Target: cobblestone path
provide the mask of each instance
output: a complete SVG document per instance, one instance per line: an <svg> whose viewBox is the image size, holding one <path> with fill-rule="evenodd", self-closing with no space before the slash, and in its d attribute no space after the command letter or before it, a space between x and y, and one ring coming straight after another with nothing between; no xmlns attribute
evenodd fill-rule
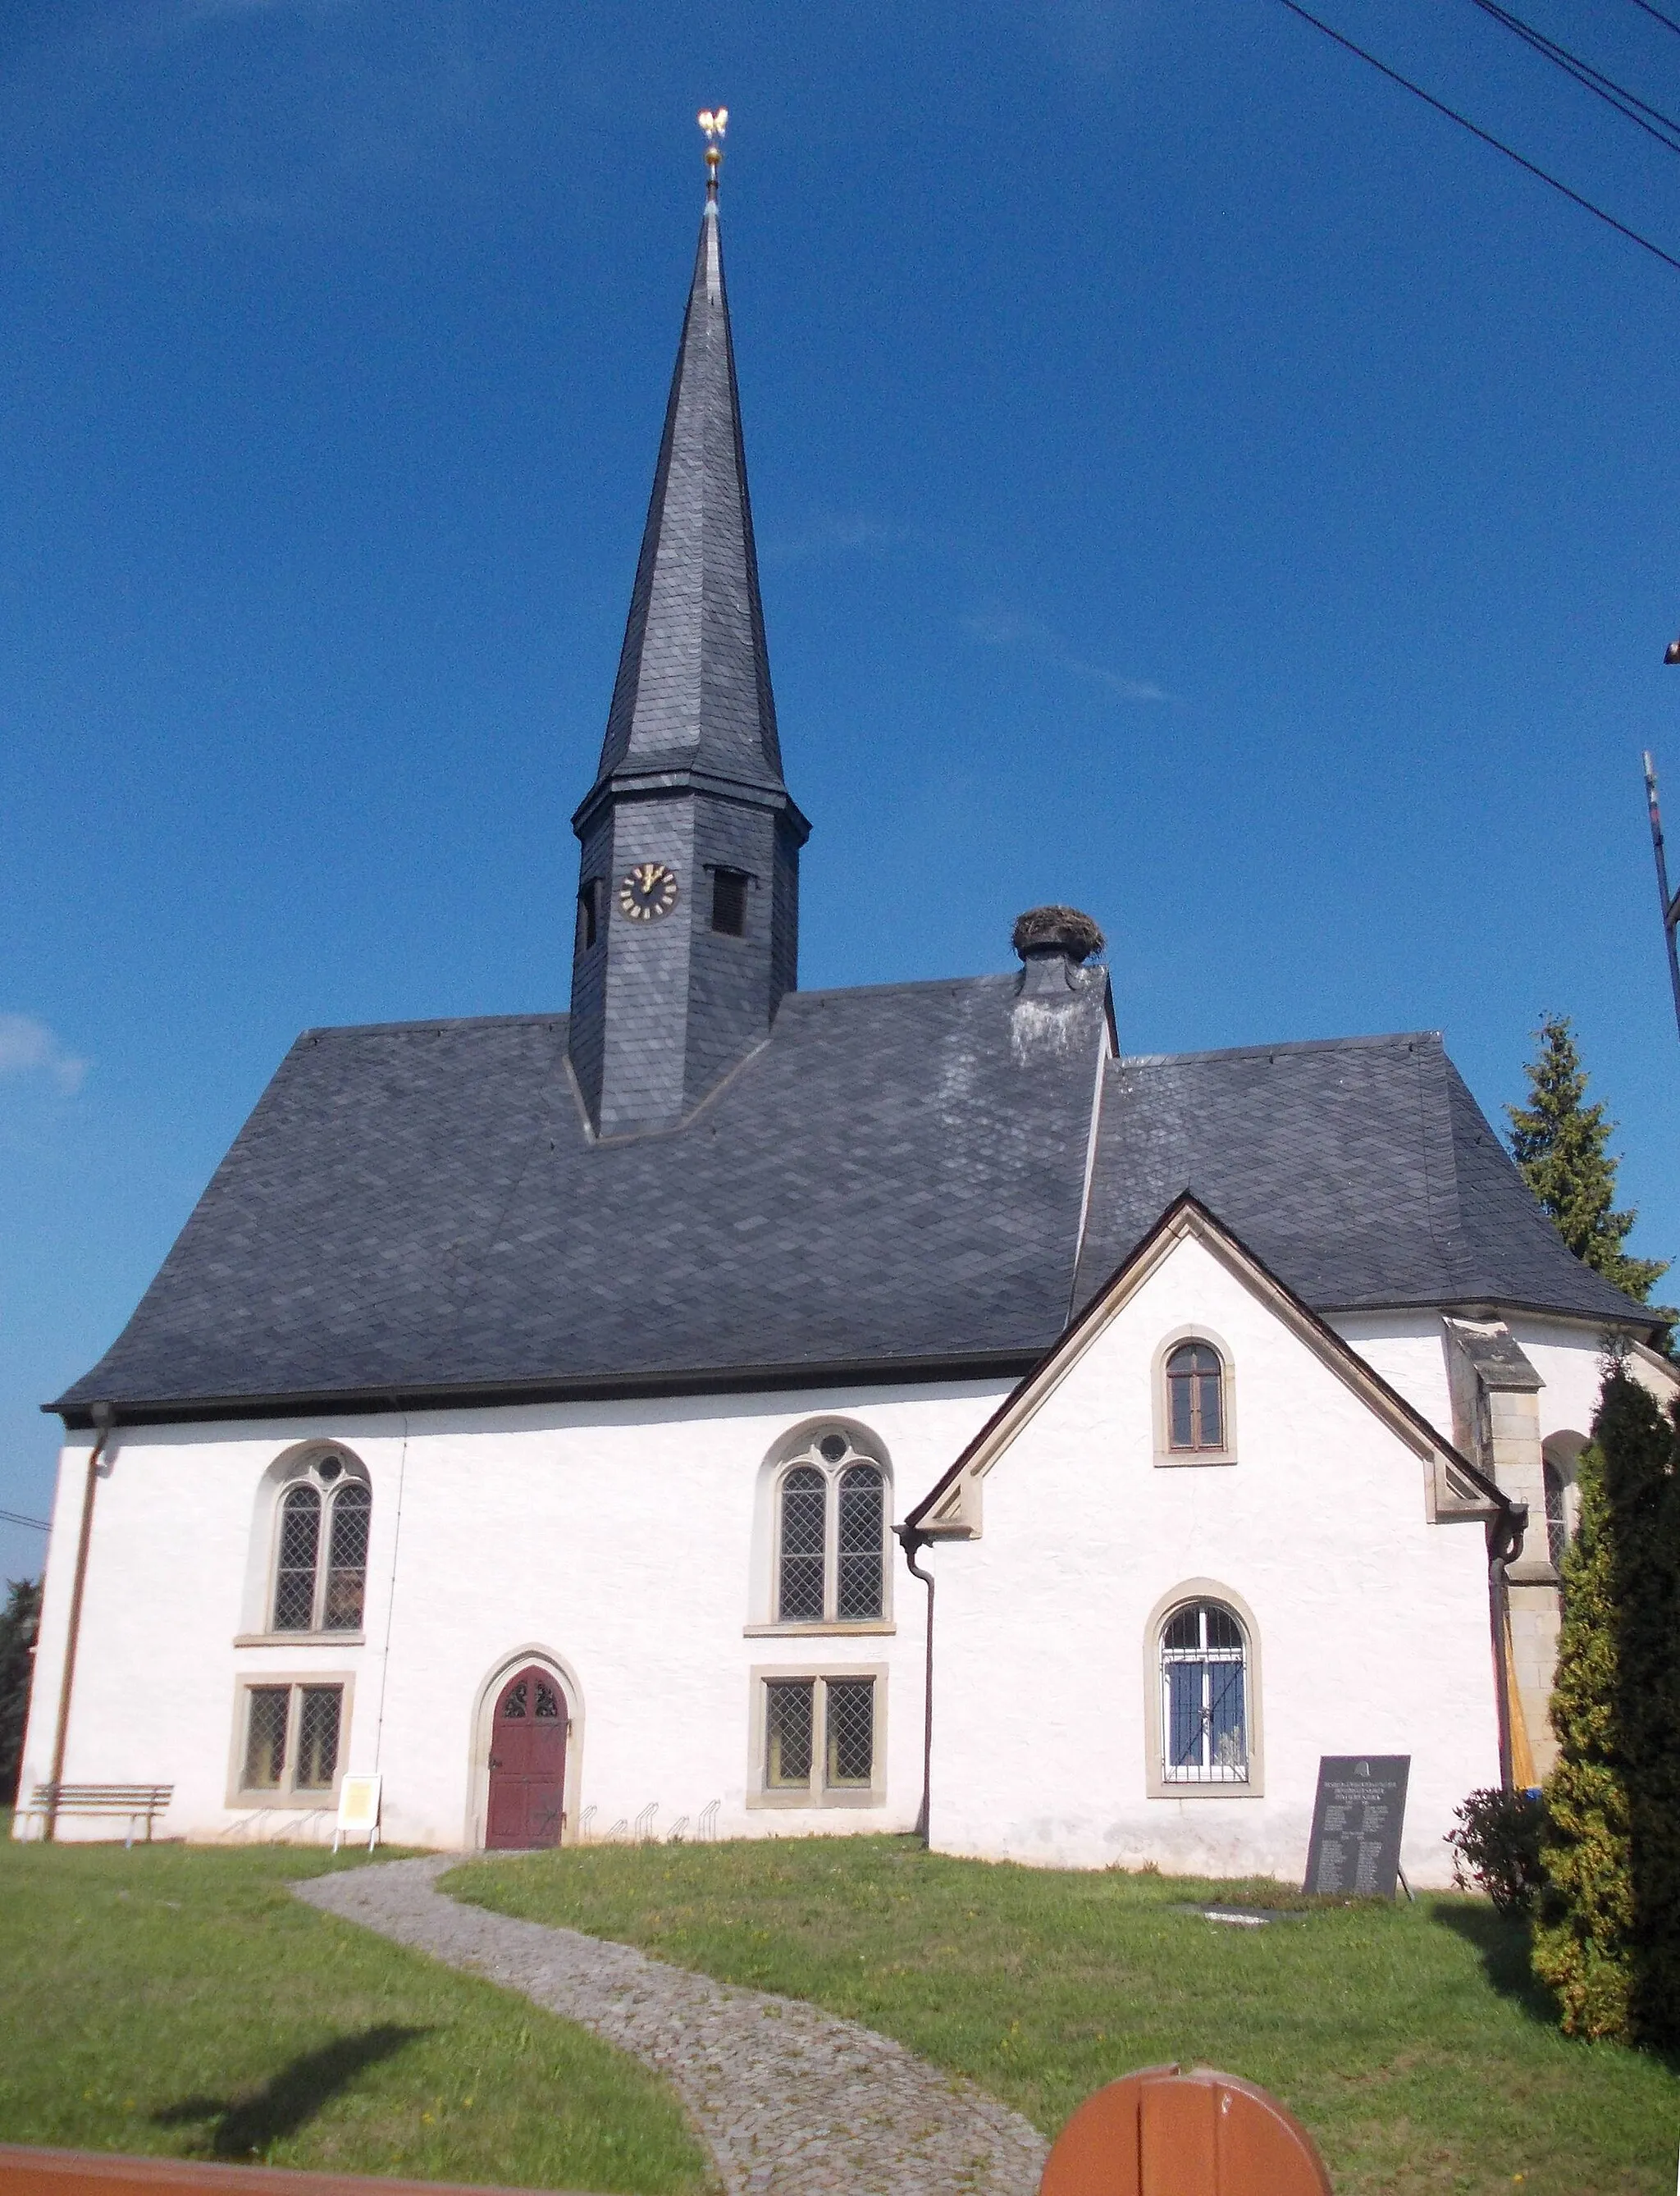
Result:
<svg viewBox="0 0 1680 2196"><path fill-rule="evenodd" d="M718 1983L623 1945L459 1904L438 1893L434 1881L458 1857L431 1856L316 1878L296 1887L308 1903L514 1990L630 2052L670 2078L713 2154L728 2196L1035 2196L1048 2146L1027 2121L968 2083L940 2072L895 2042L804 2002Z"/></svg>

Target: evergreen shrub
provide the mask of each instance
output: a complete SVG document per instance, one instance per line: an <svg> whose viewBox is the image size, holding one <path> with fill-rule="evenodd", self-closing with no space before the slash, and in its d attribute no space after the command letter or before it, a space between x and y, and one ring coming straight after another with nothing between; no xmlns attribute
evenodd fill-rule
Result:
<svg viewBox="0 0 1680 2196"><path fill-rule="evenodd" d="M1546 1786L1540 1858L1544 1882L1533 1952L1535 1972L1556 1993L1567 2033L1671 2043L1680 2041L1680 1430L1620 1365L1608 1371L1590 1444L1578 1466L1580 1526L1563 1563L1564 1614L1550 1715L1561 1754Z"/></svg>
<svg viewBox="0 0 1680 2196"><path fill-rule="evenodd" d="M12 1805L16 1794L30 1695L34 1649L38 1627L41 1588L39 1581L10 1581L5 1604L0 1610L0 1806Z"/></svg>

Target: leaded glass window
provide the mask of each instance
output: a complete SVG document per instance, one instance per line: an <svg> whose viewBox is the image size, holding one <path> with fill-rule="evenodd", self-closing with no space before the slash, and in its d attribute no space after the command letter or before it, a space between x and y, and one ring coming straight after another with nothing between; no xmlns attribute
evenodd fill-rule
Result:
<svg viewBox="0 0 1680 2196"><path fill-rule="evenodd" d="M292 1487L282 1499L273 1615L274 1631L308 1631L314 1627L315 1584L320 1539L321 1499L319 1490L310 1483Z"/></svg>
<svg viewBox="0 0 1680 2196"><path fill-rule="evenodd" d="M843 1472L839 1486L837 1615L843 1621L879 1618L882 1615L884 1573L884 1509L882 1475L874 1465L854 1465Z"/></svg>
<svg viewBox="0 0 1680 2196"><path fill-rule="evenodd" d="M298 1723L298 1755L295 1786L299 1791L327 1791L332 1789L337 1768L342 1690L336 1686L303 1686Z"/></svg>
<svg viewBox="0 0 1680 2196"><path fill-rule="evenodd" d="M1549 1559L1554 1569L1560 1571L1569 1540L1564 1477L1557 1465L1550 1457L1543 1459L1544 1505Z"/></svg>
<svg viewBox="0 0 1680 2196"><path fill-rule="evenodd" d="M1218 1351L1204 1341L1181 1344L1170 1353L1166 1363L1169 1447L1174 1450L1221 1450L1224 1445L1224 1413L1222 1405L1222 1365Z"/></svg>
<svg viewBox="0 0 1680 2196"><path fill-rule="evenodd" d="M1241 1626L1231 1611L1214 1602L1199 1602L1178 1609L1163 1627L1161 1648L1163 1780L1174 1782L1233 1783L1248 1781L1248 1645Z"/></svg>
<svg viewBox="0 0 1680 2196"><path fill-rule="evenodd" d="M778 1618L782 1621L819 1621L823 1618L826 1557L827 1482L824 1474L811 1466L800 1466L788 1472L782 1484L781 1500Z"/></svg>
<svg viewBox="0 0 1680 2196"><path fill-rule="evenodd" d="M247 1696L247 1725L243 1783L250 1790L277 1790L280 1788L286 1767L286 1748L290 1703L290 1687L251 1687Z"/></svg>
<svg viewBox="0 0 1680 2196"><path fill-rule="evenodd" d="M372 1494L365 1479L347 1470L344 1458L331 1453L313 1459L303 1476L283 1492L279 1506L270 1627L274 1632L355 1632L363 1625Z"/></svg>
<svg viewBox="0 0 1680 2196"><path fill-rule="evenodd" d="M366 1568L371 1517L371 1494L367 1487L352 1480L340 1487L332 1500L328 1563L322 1628L328 1630L358 1630L362 1621Z"/></svg>
<svg viewBox="0 0 1680 2196"><path fill-rule="evenodd" d="M244 1695L245 1730L240 1786L246 1794L272 1795L274 1801L332 1793L339 1769L344 1687L337 1684L275 1684L249 1686Z"/></svg>
<svg viewBox="0 0 1680 2196"><path fill-rule="evenodd" d="M787 1468L776 1493L776 1543L774 1620L785 1624L840 1624L878 1621L887 1614L886 1527L888 1519L886 1474L881 1464L859 1453L849 1435L838 1430L823 1432Z"/></svg>
<svg viewBox="0 0 1680 2196"><path fill-rule="evenodd" d="M764 1789L768 1793L794 1795L793 1805L830 1805L828 1794L869 1794L876 1789L877 1675L848 1675L766 1677L762 1687Z"/></svg>
<svg viewBox="0 0 1680 2196"><path fill-rule="evenodd" d="M869 1786L874 1771L874 1680L869 1679L831 1679L826 1682L826 1748L825 1784L833 1789Z"/></svg>
<svg viewBox="0 0 1680 2196"><path fill-rule="evenodd" d="M772 1681L766 1685L766 1731L765 1783L771 1790L809 1786L812 1759L814 1679Z"/></svg>

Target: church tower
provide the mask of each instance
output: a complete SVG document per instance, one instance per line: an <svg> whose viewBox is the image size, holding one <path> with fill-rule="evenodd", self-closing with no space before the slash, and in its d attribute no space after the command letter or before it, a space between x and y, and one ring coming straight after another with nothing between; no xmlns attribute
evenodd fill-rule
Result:
<svg viewBox="0 0 1680 2196"><path fill-rule="evenodd" d="M596 1130L604 1138L677 1124L768 1033L781 997L797 983L798 855L811 829L784 785L765 635L719 239L715 159L708 153L707 199L598 778L572 820L581 846L569 1040L571 1064Z"/></svg>

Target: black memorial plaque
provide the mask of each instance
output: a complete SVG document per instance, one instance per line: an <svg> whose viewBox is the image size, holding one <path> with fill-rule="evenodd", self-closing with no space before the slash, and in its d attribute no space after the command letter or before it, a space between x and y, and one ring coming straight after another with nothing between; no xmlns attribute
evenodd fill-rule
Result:
<svg viewBox="0 0 1680 2196"><path fill-rule="evenodd" d="M1343 1897L1394 1897L1411 1757L1321 1757L1304 1890L1308 1893Z"/></svg>

